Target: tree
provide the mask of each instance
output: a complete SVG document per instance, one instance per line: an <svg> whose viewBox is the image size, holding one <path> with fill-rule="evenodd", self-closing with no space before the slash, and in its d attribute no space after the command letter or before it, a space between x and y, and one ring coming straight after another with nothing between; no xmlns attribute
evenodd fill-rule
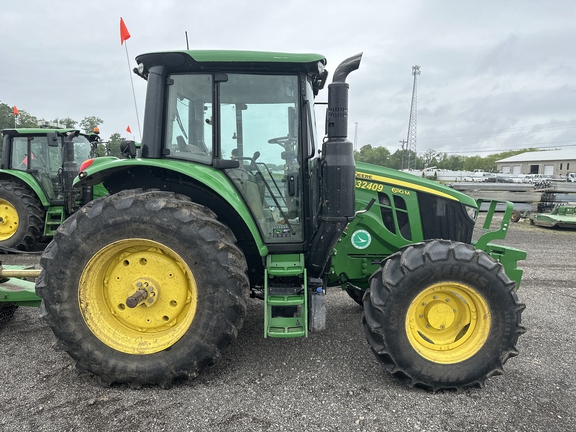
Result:
<svg viewBox="0 0 576 432"><path fill-rule="evenodd" d="M103 120L98 117L94 116L88 116L83 119L83 120L79 122L79 125L85 133L92 133L95 127L99 127L98 126L103 123Z"/></svg>
<svg viewBox="0 0 576 432"><path fill-rule="evenodd" d="M15 121L13 112L13 108L6 104L0 102L0 129L13 128L15 127Z"/></svg>
<svg viewBox="0 0 576 432"><path fill-rule="evenodd" d="M62 118L53 120L53 123L62 125L66 128L74 128L78 122L68 117L64 118Z"/></svg>
<svg viewBox="0 0 576 432"><path fill-rule="evenodd" d="M403 150L399 149L400 150L396 150L389 158L390 162L389 167L395 169L399 170L402 169L403 154Z"/></svg>
<svg viewBox="0 0 576 432"><path fill-rule="evenodd" d="M483 171L488 171L488 164L487 164L485 159L480 156L476 155L477 156L471 156L466 158L463 164L463 170L472 171L479 169Z"/></svg>
<svg viewBox="0 0 576 432"><path fill-rule="evenodd" d="M19 110L19 114L16 117L16 127L19 128L37 128L38 126L38 121L37 117L33 116L27 112L23 110Z"/></svg>
<svg viewBox="0 0 576 432"><path fill-rule="evenodd" d="M370 163L376 165L385 166L389 166L389 162L390 154L389 150L385 147L376 147L374 148L369 144L363 146L359 151L354 151L355 159L356 161Z"/></svg>
<svg viewBox="0 0 576 432"><path fill-rule="evenodd" d="M455 171L463 169L464 161L466 158L465 156L457 155L451 155L445 157L440 163L439 161L438 168L441 169L453 170Z"/></svg>
<svg viewBox="0 0 576 432"><path fill-rule="evenodd" d="M437 165L437 162L433 163L432 162L433 160L437 160L435 158L437 154L437 152L436 151L432 149L428 149L424 154L423 158L422 156L423 167L426 168L428 167Z"/></svg>
<svg viewBox="0 0 576 432"><path fill-rule="evenodd" d="M121 141L125 139L126 138L122 137L119 133L115 133L111 134L109 139L108 146L110 153L111 156L121 157L121 153L120 146Z"/></svg>

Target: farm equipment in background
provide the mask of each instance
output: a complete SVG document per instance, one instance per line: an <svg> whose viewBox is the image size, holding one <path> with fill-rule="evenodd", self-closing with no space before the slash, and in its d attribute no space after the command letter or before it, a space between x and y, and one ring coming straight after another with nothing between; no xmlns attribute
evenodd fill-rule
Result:
<svg viewBox="0 0 576 432"><path fill-rule="evenodd" d="M78 368L92 373L103 383L170 386L176 380L194 378L200 370L217 360L236 337L245 319L247 295L264 300L263 337L291 338L326 329L326 288L339 285L364 308L363 325L372 351L386 369L409 384L434 391L481 386L488 377L501 373L504 361L517 354L515 346L520 333L523 306L515 295L523 274L516 264L527 256L523 251L490 243L505 236L513 207L508 203L499 227L492 229L496 202L490 202L480 238L472 239L481 202L437 183L382 167L354 162L353 144L347 140L348 106L348 75L360 66L360 54L340 63L328 88L325 137L321 142L316 135L314 100L327 81L326 60L322 55L231 51L183 51L139 55L136 73L148 81L141 157L122 159L103 157L83 163L74 184L83 188L103 184L111 195L91 201L62 223L41 257L42 272L36 283L36 293L44 303L44 316L62 347L75 359Z"/></svg>
<svg viewBox="0 0 576 432"><path fill-rule="evenodd" d="M572 205L558 205L550 213L533 213L529 214L530 224L550 228L557 228L576 229L576 206Z"/></svg>
<svg viewBox="0 0 576 432"><path fill-rule="evenodd" d="M72 184L81 163L85 160L91 158L99 140L98 133L83 134L73 129L24 128L22 129L3 129L3 140L2 163L0 171L0 249L5 250L27 251L43 238L51 238L64 219L95 196L100 196L106 193L102 186L90 186L80 189L74 188Z"/></svg>

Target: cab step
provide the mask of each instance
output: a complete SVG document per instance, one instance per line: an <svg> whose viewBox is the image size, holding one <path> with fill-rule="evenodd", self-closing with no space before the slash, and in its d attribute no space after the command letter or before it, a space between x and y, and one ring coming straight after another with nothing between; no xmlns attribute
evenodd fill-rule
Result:
<svg viewBox="0 0 576 432"><path fill-rule="evenodd" d="M289 338L308 336L308 309L307 280L303 254L281 254L279 255L268 255L266 261L264 298L265 302L264 327L264 337Z"/></svg>

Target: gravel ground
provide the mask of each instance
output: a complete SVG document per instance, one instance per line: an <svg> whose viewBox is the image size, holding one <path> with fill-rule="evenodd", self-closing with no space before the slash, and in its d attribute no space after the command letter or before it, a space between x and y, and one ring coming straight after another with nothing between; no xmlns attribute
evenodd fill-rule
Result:
<svg viewBox="0 0 576 432"><path fill-rule="evenodd" d="M313 431L563 431L574 430L576 401L576 344L573 331L576 327L576 272L574 264L575 231L563 231L534 227L526 221L513 225L504 244L527 250L528 258L522 265L525 271L519 298L527 305L522 321L529 331L519 339L520 355L507 361L504 375L489 379L484 389L471 389L458 393L450 391L432 394L422 390L409 388L385 372L371 352L365 340L361 323L362 309L339 289L329 289L327 331L296 340L263 339L263 304L257 300L249 300L247 319L237 341L217 364L205 371L195 380L179 384L168 390L157 388L132 389L123 385L101 388L89 374L78 374L70 357L64 352L53 351L53 333L39 318L39 310L32 308L19 308L12 320L0 328L2 368L0 390L0 431L87 431L102 430L159 431ZM38 262L38 256L2 255L4 264Z"/></svg>

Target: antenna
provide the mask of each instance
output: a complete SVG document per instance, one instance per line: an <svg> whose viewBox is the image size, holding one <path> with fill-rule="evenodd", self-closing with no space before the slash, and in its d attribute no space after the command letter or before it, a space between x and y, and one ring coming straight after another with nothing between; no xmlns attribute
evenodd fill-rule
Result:
<svg viewBox="0 0 576 432"><path fill-rule="evenodd" d="M410 157L411 151L414 152L414 165L416 165L416 143L417 121L417 75L420 75L420 65L416 65L412 67L412 74L414 77L412 97L409 122L408 132L407 139L407 164L406 168L410 170Z"/></svg>
<svg viewBox="0 0 576 432"><path fill-rule="evenodd" d="M187 31L185 31L186 44L187 50L189 50L189 46L188 37Z"/></svg>

